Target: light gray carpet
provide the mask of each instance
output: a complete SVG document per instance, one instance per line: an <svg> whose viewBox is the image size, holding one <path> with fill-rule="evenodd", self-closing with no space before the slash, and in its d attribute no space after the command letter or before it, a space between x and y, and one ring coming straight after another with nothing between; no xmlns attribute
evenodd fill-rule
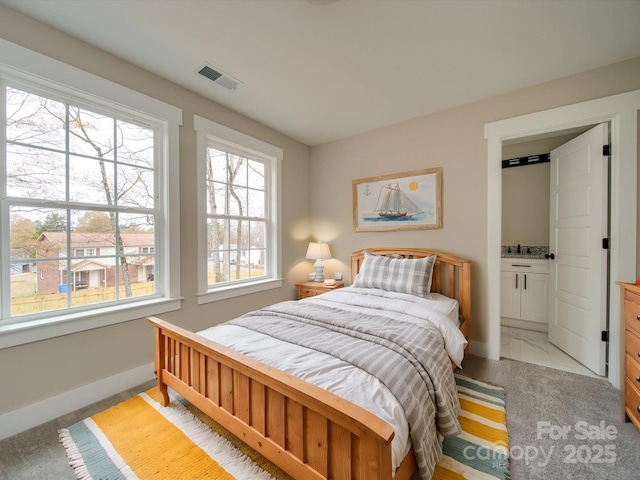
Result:
<svg viewBox="0 0 640 480"><path fill-rule="evenodd" d="M508 359L496 361L469 356L464 360L462 373L477 379L503 386L506 392L507 420L511 453L511 479L572 479L589 480L593 479L622 480L640 479L640 435L630 423L622 423L620 391L613 388L607 381Z"/></svg>
<svg viewBox="0 0 640 480"><path fill-rule="evenodd" d="M64 428L95 414L149 389L158 382L153 381L123 392L79 410L4 440L0 442L0 480L75 480L76 476L70 466L64 449L59 441L58 430Z"/></svg>
<svg viewBox="0 0 640 480"><path fill-rule="evenodd" d="M620 393L605 380L601 380L508 359L494 361L468 355L464 362L461 374L505 387L507 402L507 421L512 453L511 476L512 480L601 479L640 480L640 435L630 423L622 424ZM68 465L64 450L58 440L57 429L63 428L149 388L151 384L146 384L0 442L0 480L40 479L45 480L74 480L75 476ZM615 427L615 439L607 440L578 439L580 425L600 430L601 421L610 434ZM549 435L549 430L555 431L570 426L565 439L552 440ZM538 422L548 422L546 431L540 431L542 438L537 438Z"/></svg>

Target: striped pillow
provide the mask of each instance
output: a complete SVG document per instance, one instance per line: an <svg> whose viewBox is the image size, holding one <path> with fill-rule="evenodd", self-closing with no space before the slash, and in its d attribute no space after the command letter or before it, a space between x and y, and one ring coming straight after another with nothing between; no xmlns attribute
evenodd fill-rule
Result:
<svg viewBox="0 0 640 480"><path fill-rule="evenodd" d="M436 257L432 256L418 259L395 258L388 256L378 256L365 251L360 270L353 283L353 287L370 288L376 288L394 292L407 293L427 298L430 291L433 271Z"/></svg>

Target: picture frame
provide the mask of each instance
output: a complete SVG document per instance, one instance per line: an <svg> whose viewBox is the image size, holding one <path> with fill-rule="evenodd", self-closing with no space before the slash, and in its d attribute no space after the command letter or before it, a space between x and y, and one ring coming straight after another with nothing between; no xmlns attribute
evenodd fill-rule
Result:
<svg viewBox="0 0 640 480"><path fill-rule="evenodd" d="M354 232L411 230L420 229L437 229L442 228L442 167L428 169L360 179L352 181L353 207L353 226Z"/></svg>

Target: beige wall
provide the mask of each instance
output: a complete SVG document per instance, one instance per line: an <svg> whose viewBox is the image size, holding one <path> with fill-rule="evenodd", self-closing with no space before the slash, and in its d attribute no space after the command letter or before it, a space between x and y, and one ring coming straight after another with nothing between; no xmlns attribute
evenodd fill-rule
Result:
<svg viewBox="0 0 640 480"><path fill-rule="evenodd" d="M502 245L549 246L549 241L550 163L543 163L518 167L511 167L502 170ZM573 138L578 134L573 134L503 146L503 160L548 153Z"/></svg>
<svg viewBox="0 0 640 480"><path fill-rule="evenodd" d="M629 91L640 89L640 58L524 89L514 92L361 134L312 148L311 154L312 164L311 207L313 218L312 229L314 236L330 243L335 259L327 264L327 271L345 270L349 252L369 246L421 246L448 251L472 260L472 340L484 343L488 341L487 262L487 146L483 136L485 123ZM352 204L351 181L359 178L411 171L431 167L443 167L443 229L436 230L354 233L352 229Z"/></svg>
<svg viewBox="0 0 640 480"><path fill-rule="evenodd" d="M183 125L180 130L181 273L182 309L161 317L194 330L231 318L250 310L278 301L294 298L295 290L293 283L304 278L312 266L304 259L310 231L308 186L310 171L309 148L275 131L163 79L4 7L0 5L0 37L113 81L183 109ZM196 136L192 126L194 113L283 148L284 152L282 175L282 202L283 272L286 282L281 289L199 306L196 302L196 216ZM153 358L152 329L143 319L21 346L0 350L0 377L4 391L0 398L0 414L152 362Z"/></svg>
<svg viewBox="0 0 640 480"><path fill-rule="evenodd" d="M549 242L549 163L508 168L502 171L502 245L548 246Z"/></svg>

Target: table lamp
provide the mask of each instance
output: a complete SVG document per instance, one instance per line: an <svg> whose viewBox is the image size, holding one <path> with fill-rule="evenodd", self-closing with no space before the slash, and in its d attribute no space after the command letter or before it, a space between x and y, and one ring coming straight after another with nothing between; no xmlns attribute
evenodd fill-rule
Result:
<svg viewBox="0 0 640 480"><path fill-rule="evenodd" d="M329 259L331 258L331 253L328 244L319 242L310 242L306 254L305 258L310 259L315 259L316 261L314 265L315 275L314 281L318 282L324 282L324 266L322 260Z"/></svg>

